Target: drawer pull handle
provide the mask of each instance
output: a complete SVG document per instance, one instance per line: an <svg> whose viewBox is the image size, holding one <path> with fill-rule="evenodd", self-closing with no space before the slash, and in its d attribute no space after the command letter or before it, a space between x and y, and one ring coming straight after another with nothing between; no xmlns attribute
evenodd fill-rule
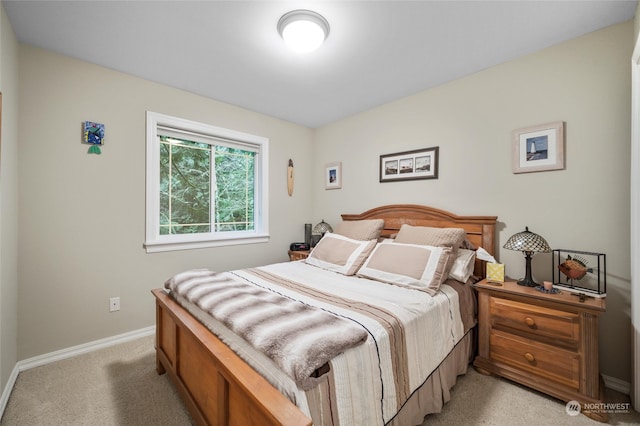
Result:
<svg viewBox="0 0 640 426"><path fill-rule="evenodd" d="M535 320L530 317L526 317L524 321L525 321L526 325L528 325L530 327L534 327L535 325Z"/></svg>
<svg viewBox="0 0 640 426"><path fill-rule="evenodd" d="M535 361L535 358L533 354L527 352L527 353L524 354L525 359L529 362L532 363Z"/></svg>

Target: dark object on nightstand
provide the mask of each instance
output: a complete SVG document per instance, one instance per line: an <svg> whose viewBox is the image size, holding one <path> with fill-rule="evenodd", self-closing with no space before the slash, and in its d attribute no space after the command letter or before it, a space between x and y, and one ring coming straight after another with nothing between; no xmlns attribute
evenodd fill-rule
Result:
<svg viewBox="0 0 640 426"><path fill-rule="evenodd" d="M306 243L300 242L295 242L290 244L290 250L293 251L306 251L310 250L310 245Z"/></svg>
<svg viewBox="0 0 640 426"><path fill-rule="evenodd" d="M305 243L311 246L312 238L312 226L310 223L306 223L308 224L305 224Z"/></svg>

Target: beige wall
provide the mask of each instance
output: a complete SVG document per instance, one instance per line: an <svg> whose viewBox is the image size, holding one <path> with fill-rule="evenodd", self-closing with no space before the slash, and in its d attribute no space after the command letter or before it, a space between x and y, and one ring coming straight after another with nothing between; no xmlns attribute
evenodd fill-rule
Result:
<svg viewBox="0 0 640 426"><path fill-rule="evenodd" d="M17 360L17 332L18 264L17 252L18 242L18 139L17 135L18 127L18 44L2 5L0 12L0 88L2 94L2 104L0 152L0 389L4 389Z"/></svg>
<svg viewBox="0 0 640 426"><path fill-rule="evenodd" d="M311 218L311 155L312 131L306 128L32 47L20 45L20 155L19 162L20 214L18 355L22 359L153 325L155 321L153 299L150 292L179 270L201 267L224 270L287 260L288 243L303 239L304 225ZM143 248L145 219L145 110L177 116L270 138L270 243L164 253L146 254ZM88 146L81 144L81 124L87 120L105 123L106 137L101 156L87 154ZM293 198L287 195L286 170L289 157L296 164L296 180ZM108 313L108 299L114 296L121 297L121 312Z"/></svg>
<svg viewBox="0 0 640 426"><path fill-rule="evenodd" d="M426 204L461 214L498 215L498 259L505 263L508 276L518 278L524 275L523 254L500 248L508 237L526 226L545 237L552 247L601 252L607 255L607 311L601 321L600 348L602 373L626 381L630 381L630 302L629 209L630 99L631 85L629 59L632 51L633 23L629 21L570 41L334 123L317 130L314 145L315 189L314 193L315 219L324 218L331 223L338 222L340 212L356 213L379 205L391 203L411 203ZM511 130L553 121L564 121L566 128L566 170L513 175L511 169ZM385 183L378 183L379 155L433 146L440 146L440 174L437 180ZM343 189L324 191L321 179L324 163L342 161ZM551 277L551 255L535 255L533 261L534 277L540 280Z"/></svg>
<svg viewBox="0 0 640 426"><path fill-rule="evenodd" d="M356 212L387 203L423 203L462 214L494 214L499 216L498 245L502 246L509 236L527 226L544 236L553 247L605 252L608 260L608 308L601 325L601 365L604 374L629 382L629 222L630 58L634 28L629 21L328 125L314 131L279 120L27 46L20 46L19 255L18 360L154 324L151 290L176 271L196 266L222 270L285 260L288 243L302 238L302 223L323 219L335 224L341 212ZM147 255L142 248L144 236L144 112L148 109L268 137L271 141L271 243ZM556 120L566 121L566 170L515 175L511 173L511 130ZM378 184L378 155L430 146L440 146L440 176L438 180ZM106 142L101 156L87 155L87 146L80 144L80 125L87 119L106 124ZM343 162L343 190L324 191L321 176L326 162ZM507 264L507 274L515 278L523 274L524 264L521 254L500 249L497 257ZM286 195L285 168L289 157L296 163L296 186L293 198ZM534 257L534 275L539 279L548 278L552 268L548 254ZM120 295L123 307L119 313L108 313L108 298Z"/></svg>

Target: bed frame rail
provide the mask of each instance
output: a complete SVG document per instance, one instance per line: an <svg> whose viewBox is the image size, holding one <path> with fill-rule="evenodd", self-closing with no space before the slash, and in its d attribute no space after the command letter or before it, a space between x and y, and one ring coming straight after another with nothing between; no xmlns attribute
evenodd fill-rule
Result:
<svg viewBox="0 0 640 426"><path fill-rule="evenodd" d="M161 289L155 289L151 291L156 299L156 369L159 374L167 373L174 383L194 420L200 425L284 425L291 426L312 425L311 420L260 375L252 369L219 339L172 299Z"/></svg>

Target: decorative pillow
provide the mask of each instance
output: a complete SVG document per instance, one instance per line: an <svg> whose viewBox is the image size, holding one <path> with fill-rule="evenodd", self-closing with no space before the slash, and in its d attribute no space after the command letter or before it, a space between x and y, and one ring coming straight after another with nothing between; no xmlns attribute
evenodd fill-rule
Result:
<svg viewBox="0 0 640 426"><path fill-rule="evenodd" d="M407 244L411 244L428 245L440 247L450 247L456 249L462 246L466 238L466 233L464 229L460 228L440 228L421 226L415 226L403 224L400 229L396 238L395 242Z"/></svg>
<svg viewBox="0 0 640 426"><path fill-rule="evenodd" d="M451 249L444 247L438 247L423 245L405 244L394 242L378 244L357 274L359 276L393 284L411 287L424 291L432 295L436 293L447 276L445 271Z"/></svg>
<svg viewBox="0 0 640 426"><path fill-rule="evenodd" d="M346 221L339 222L335 229L334 233L342 235L352 239L366 241L378 239L384 226L384 219L372 219L370 220Z"/></svg>
<svg viewBox="0 0 640 426"><path fill-rule="evenodd" d="M445 270L445 276L448 276L459 247L461 247L467 239L465 230L461 228L441 228L422 226L414 226L403 223L394 242L409 244L427 245L441 247L451 247L451 256Z"/></svg>
<svg viewBox="0 0 640 426"><path fill-rule="evenodd" d="M461 282L465 284L473 273L475 262L475 251L461 248L459 248L449 272L449 277Z"/></svg>
<svg viewBox="0 0 640 426"><path fill-rule="evenodd" d="M337 272L346 275L354 275L362 265L376 244L376 240L364 241L355 240L344 236L332 233L326 233L304 261L307 263L325 269Z"/></svg>

